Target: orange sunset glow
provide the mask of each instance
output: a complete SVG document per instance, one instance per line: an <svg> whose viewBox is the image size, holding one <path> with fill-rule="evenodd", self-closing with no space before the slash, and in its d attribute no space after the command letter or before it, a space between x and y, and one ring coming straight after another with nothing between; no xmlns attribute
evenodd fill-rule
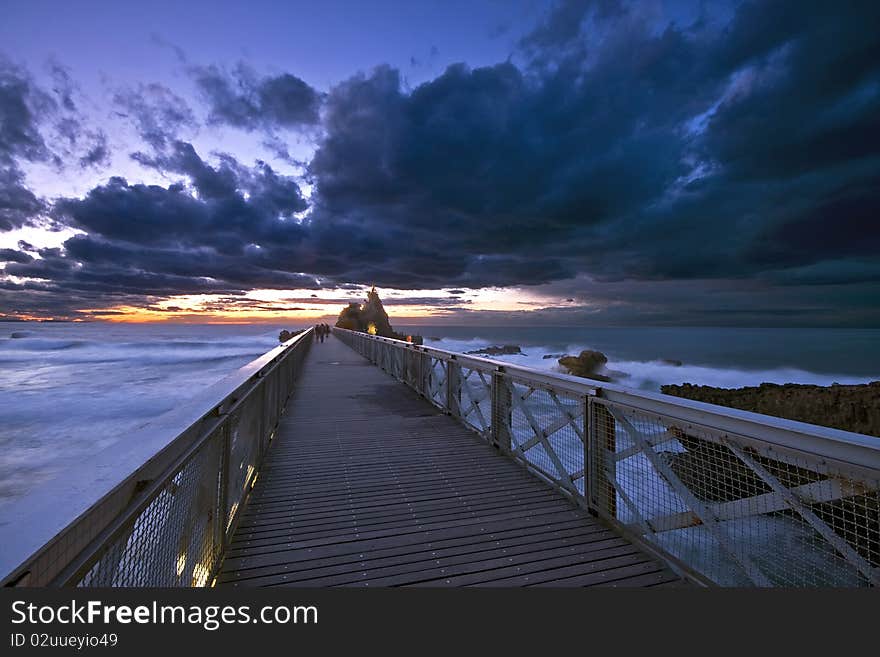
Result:
<svg viewBox="0 0 880 657"><path fill-rule="evenodd" d="M351 292L300 289L294 290L255 290L240 296L208 295L178 295L159 300L148 306L119 305L107 308L89 308L81 310L82 320L91 319L118 323L191 322L224 324L273 323L284 321L307 323L335 318L342 308L353 302L362 303L366 293L365 287L363 291ZM519 288L489 288L468 291L455 295L434 290L382 290L383 294L395 317L406 319L442 318L459 309L505 312L532 310L565 302L537 291ZM422 300L420 303L409 303L410 299Z"/></svg>

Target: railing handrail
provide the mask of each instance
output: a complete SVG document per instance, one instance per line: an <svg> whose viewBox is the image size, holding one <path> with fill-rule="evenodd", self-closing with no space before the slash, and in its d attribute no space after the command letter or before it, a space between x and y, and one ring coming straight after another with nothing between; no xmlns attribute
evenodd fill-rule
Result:
<svg viewBox="0 0 880 657"><path fill-rule="evenodd" d="M5 585L16 581L31 563L106 500L124 487L135 488L140 481L152 481L152 476L142 476L146 469L153 475L163 472L202 438L203 431L194 431L207 420L226 412L256 387L259 380L290 355L301 341L312 338L312 327L267 352L202 390L182 404L160 415L126 437L126 451L120 451L118 445L112 445L98 453L85 469L59 474L16 501L6 513L7 524L0 556L0 584Z"/></svg>
<svg viewBox="0 0 880 657"><path fill-rule="evenodd" d="M695 424L705 424L710 416L716 427L737 435L759 439L769 443L810 453L859 467L880 471L880 438L848 431L662 394L638 390L611 383L586 381L582 378L488 358L460 353L340 328L333 329L420 352L445 360L453 360L466 367L475 365L486 369L501 368L507 375L523 378L535 383L552 385L564 390L587 396L597 396L621 403L635 405L644 410L653 410Z"/></svg>

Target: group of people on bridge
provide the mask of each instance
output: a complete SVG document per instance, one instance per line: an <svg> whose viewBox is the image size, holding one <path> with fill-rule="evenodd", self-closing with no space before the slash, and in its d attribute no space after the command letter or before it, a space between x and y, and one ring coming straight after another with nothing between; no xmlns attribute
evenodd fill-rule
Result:
<svg viewBox="0 0 880 657"><path fill-rule="evenodd" d="M323 342L325 337L329 336L331 329L329 325L325 324L317 324L315 327L315 341L318 342L318 341Z"/></svg>

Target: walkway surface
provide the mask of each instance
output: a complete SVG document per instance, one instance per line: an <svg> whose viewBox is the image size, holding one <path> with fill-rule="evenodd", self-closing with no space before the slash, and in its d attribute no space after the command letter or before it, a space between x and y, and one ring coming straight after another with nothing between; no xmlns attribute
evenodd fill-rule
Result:
<svg viewBox="0 0 880 657"><path fill-rule="evenodd" d="M431 586L579 586L602 585L634 586L683 585L674 573L612 531L413 392L330 335L326 342L313 345L222 567L217 585L326 587L339 585L382 586L414 585Z"/></svg>

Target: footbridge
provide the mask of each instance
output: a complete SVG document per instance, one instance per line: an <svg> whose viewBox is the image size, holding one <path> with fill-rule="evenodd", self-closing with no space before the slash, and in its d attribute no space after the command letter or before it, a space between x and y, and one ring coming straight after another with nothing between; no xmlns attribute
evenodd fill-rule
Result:
<svg viewBox="0 0 880 657"><path fill-rule="evenodd" d="M100 453L88 467L40 487L2 546L0 566L6 586L554 586L836 586L859 587L880 585L880 439L626 388L335 328L323 343L306 330L126 439L126 453Z"/></svg>

